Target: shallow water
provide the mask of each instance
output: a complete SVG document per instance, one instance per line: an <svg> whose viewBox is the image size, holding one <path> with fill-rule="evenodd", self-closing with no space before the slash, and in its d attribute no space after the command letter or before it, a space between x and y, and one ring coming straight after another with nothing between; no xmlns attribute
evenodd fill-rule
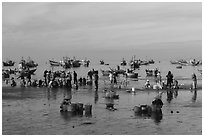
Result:
<svg viewBox="0 0 204 137"><path fill-rule="evenodd" d="M123 86L122 89L114 88L120 96L119 100L108 100L103 97L104 96L103 89L105 88L110 88L110 83L107 78L100 75L99 89L96 92L94 87L87 86L83 87L79 87L79 90L71 89L73 90L61 89L33 88L31 87L22 88L18 87L13 88L6 86L2 88L2 134L38 134L36 135L45 134L112 134L116 135L121 134L157 134L161 135L166 134L180 134L185 135L187 134L202 135L202 90L197 90L197 92L188 90L178 90L178 93L174 91L172 95L167 97L167 93L165 90L161 97L164 104L162 110L162 117L155 116L149 117L145 117L135 116L132 110L134 106L141 104L151 104L154 97L158 95L158 91L142 91L138 90L136 94L128 93ZM72 97L72 102L81 102L84 104L88 103L92 104L92 117L78 116L72 116L68 113L60 113L60 104L64 97ZM160 68L163 78L170 68L174 75L180 78L189 78L194 70L196 73L197 68L188 66L180 70L176 69L175 66L165 63L161 63L148 66L142 66L140 70L138 70L141 79L146 79L144 69L158 67ZM145 81L144 80L134 81L128 79L129 83L127 88L136 87L142 87ZM98 69L102 68L98 65L94 65L88 68L83 68L83 67L76 69L77 73L82 76L85 72L92 68ZM107 110L105 104L108 102L113 102L117 110L113 111ZM40 73L46 67L39 67L36 78L41 77ZM179 80L179 83L191 84L192 80ZM104 68L101 69L108 69L109 66L101 66ZM203 80L199 80L198 83L201 84ZM198 78L202 77L197 74Z"/></svg>

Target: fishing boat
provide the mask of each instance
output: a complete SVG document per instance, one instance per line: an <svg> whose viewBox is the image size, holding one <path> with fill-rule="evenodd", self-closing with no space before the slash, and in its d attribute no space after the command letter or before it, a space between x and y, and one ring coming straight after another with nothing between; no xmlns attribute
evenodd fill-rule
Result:
<svg viewBox="0 0 204 137"><path fill-rule="evenodd" d="M75 60L71 61L71 63L72 67L80 67L81 65L81 61L79 60Z"/></svg>
<svg viewBox="0 0 204 137"><path fill-rule="evenodd" d="M36 63L32 60L31 60L27 62L26 63L25 65L30 68L37 67L39 65Z"/></svg>
<svg viewBox="0 0 204 137"><path fill-rule="evenodd" d="M123 60L121 62L121 66L126 66L127 64L127 63L123 57Z"/></svg>
<svg viewBox="0 0 204 137"><path fill-rule="evenodd" d="M180 69L183 67L180 65L175 68Z"/></svg>
<svg viewBox="0 0 204 137"><path fill-rule="evenodd" d="M90 61L85 59L86 60L83 60L81 61L83 65L83 66L88 67L89 67Z"/></svg>
<svg viewBox="0 0 204 137"><path fill-rule="evenodd" d="M60 62L54 61L53 60L49 60L50 65L53 66L60 66L61 65Z"/></svg>
<svg viewBox="0 0 204 137"><path fill-rule="evenodd" d="M10 60L3 62L3 66L14 66L15 62L11 60Z"/></svg>
<svg viewBox="0 0 204 137"><path fill-rule="evenodd" d="M103 60L100 60L100 64L103 65L105 64Z"/></svg>
<svg viewBox="0 0 204 137"><path fill-rule="evenodd" d="M130 78L138 78L138 73L136 72L126 72L127 77Z"/></svg>
<svg viewBox="0 0 204 137"><path fill-rule="evenodd" d="M140 64L136 61L131 61L130 64L131 68L132 68L136 69L140 67Z"/></svg>
<svg viewBox="0 0 204 137"><path fill-rule="evenodd" d="M154 64L155 63L153 59L152 59L147 62L150 64Z"/></svg>
<svg viewBox="0 0 204 137"><path fill-rule="evenodd" d="M193 59L189 61L190 65L195 66L202 64L199 62L201 61L195 61L197 60Z"/></svg>

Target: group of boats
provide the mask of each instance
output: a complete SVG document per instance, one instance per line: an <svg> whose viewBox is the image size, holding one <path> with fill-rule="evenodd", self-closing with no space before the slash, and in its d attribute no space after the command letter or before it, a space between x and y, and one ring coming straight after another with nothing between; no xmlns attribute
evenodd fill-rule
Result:
<svg viewBox="0 0 204 137"><path fill-rule="evenodd" d="M110 73L118 75L116 74L122 74L128 77L129 78L138 78L138 72L134 71L137 69L142 65L145 65L154 64L154 60L153 59L147 60L145 60L135 59L135 57L134 55L129 64L130 65L130 69L124 70L120 69L118 65L118 69L114 69L110 68L110 70L102 70L101 68L101 72L103 76L109 76L110 74ZM126 66L128 64L126 60L125 61L124 57L120 63L121 66ZM104 64L103 60L100 60L100 64ZM153 75L152 73L151 75ZM153 71L152 72L153 74Z"/></svg>
<svg viewBox="0 0 204 137"><path fill-rule="evenodd" d="M178 65L177 68L182 68L182 66L197 66L202 65L202 61L194 59L192 59L188 61L189 60L179 59L181 60L171 61L170 62L171 64L175 64Z"/></svg>
<svg viewBox="0 0 204 137"><path fill-rule="evenodd" d="M17 74L19 73L21 75L25 75L25 76L29 74L33 75L37 69L38 64L33 60L30 57L26 60L22 58L18 65L18 68L5 68L8 67L13 67L15 63L15 62L11 60L3 61L3 66L6 67L2 69L2 73L4 77L4 75L6 76L12 74Z"/></svg>
<svg viewBox="0 0 204 137"><path fill-rule="evenodd" d="M72 68L80 67L82 65L88 67L90 63L90 61L86 59L85 60L81 60L75 59L75 57L72 59L71 59L67 57L63 57L63 60L59 61L51 60L49 60L50 65L53 66L61 66L66 69L70 68L74 67Z"/></svg>

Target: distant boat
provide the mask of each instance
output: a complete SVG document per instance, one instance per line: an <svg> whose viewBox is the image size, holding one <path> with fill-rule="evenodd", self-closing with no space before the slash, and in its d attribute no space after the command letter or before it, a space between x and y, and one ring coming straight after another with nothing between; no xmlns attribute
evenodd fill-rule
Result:
<svg viewBox="0 0 204 137"><path fill-rule="evenodd" d="M11 60L10 60L3 62L3 66L14 66L15 62Z"/></svg>
<svg viewBox="0 0 204 137"><path fill-rule="evenodd" d="M128 72L126 73L127 77L132 78L138 78L138 73L134 72L130 72L129 74Z"/></svg>
<svg viewBox="0 0 204 137"><path fill-rule="evenodd" d="M80 61L82 62L82 63L85 67L89 67L90 61L85 59L85 60Z"/></svg>
<svg viewBox="0 0 204 137"><path fill-rule="evenodd" d="M36 63L32 60L31 60L27 62L26 63L25 65L30 68L37 67L39 65Z"/></svg>
<svg viewBox="0 0 204 137"><path fill-rule="evenodd" d="M150 65L151 64L154 64L155 63L153 59L152 59L148 61Z"/></svg>
<svg viewBox="0 0 204 137"><path fill-rule="evenodd" d="M100 60L100 64L103 65L104 65L104 61L102 60Z"/></svg>
<svg viewBox="0 0 204 137"><path fill-rule="evenodd" d="M54 61L53 60L49 60L50 65L53 66L60 66L61 65L60 62Z"/></svg>
<svg viewBox="0 0 204 137"><path fill-rule="evenodd" d="M74 67L80 67L81 65L81 61L79 60L74 60L71 62L73 68Z"/></svg>
<svg viewBox="0 0 204 137"><path fill-rule="evenodd" d="M181 69L183 67L181 65L176 67L177 69Z"/></svg>
<svg viewBox="0 0 204 137"><path fill-rule="evenodd" d="M123 57L123 60L121 62L121 66L126 66L127 64L127 63L124 59Z"/></svg>

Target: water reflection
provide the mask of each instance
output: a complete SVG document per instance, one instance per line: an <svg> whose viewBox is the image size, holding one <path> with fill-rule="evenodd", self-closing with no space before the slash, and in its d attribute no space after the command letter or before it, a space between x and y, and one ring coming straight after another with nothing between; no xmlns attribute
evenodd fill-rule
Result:
<svg viewBox="0 0 204 137"><path fill-rule="evenodd" d="M66 120L70 120L72 116L72 113L70 112L60 112L61 117Z"/></svg>
<svg viewBox="0 0 204 137"><path fill-rule="evenodd" d="M178 94L178 89L175 89L173 93L174 93L174 98L177 98Z"/></svg>
<svg viewBox="0 0 204 137"><path fill-rule="evenodd" d="M192 103L196 102L197 96L197 92L196 88L193 92L192 102L194 102Z"/></svg>
<svg viewBox="0 0 204 137"><path fill-rule="evenodd" d="M72 93L71 89L67 89L63 91L63 97L67 99L72 99Z"/></svg>
<svg viewBox="0 0 204 137"><path fill-rule="evenodd" d="M173 91L170 89L168 89L167 92L167 102L170 103L171 103L171 102L173 98Z"/></svg>
<svg viewBox="0 0 204 137"><path fill-rule="evenodd" d="M95 90L94 99L94 100L95 105L98 101L98 90Z"/></svg>
<svg viewBox="0 0 204 137"><path fill-rule="evenodd" d="M55 100L57 99L57 94L59 90L60 89L52 88L54 89L48 88L47 89L47 99L50 100L51 98Z"/></svg>
<svg viewBox="0 0 204 137"><path fill-rule="evenodd" d="M159 124L161 121L163 117L162 110L161 111L155 112L154 111L151 115L152 120L153 119L156 124Z"/></svg>
<svg viewBox="0 0 204 137"><path fill-rule="evenodd" d="M150 119L154 120L155 124L157 124L158 125L161 121L163 117L162 109L161 109L158 111L145 114L141 113L135 113L135 116L142 118L152 118Z"/></svg>

